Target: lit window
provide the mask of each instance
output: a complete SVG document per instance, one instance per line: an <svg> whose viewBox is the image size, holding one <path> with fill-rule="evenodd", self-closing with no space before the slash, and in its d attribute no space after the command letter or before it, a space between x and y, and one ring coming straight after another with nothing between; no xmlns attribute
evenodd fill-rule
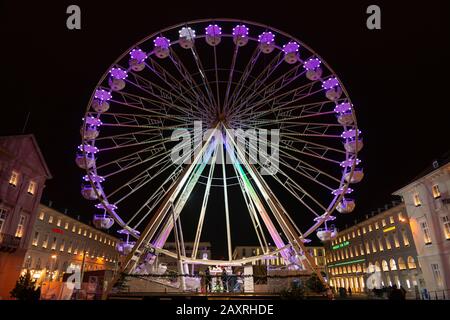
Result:
<svg viewBox="0 0 450 320"><path fill-rule="evenodd" d="M360 229L357 229L357 235L360 236L361 236L361 234Z"/></svg>
<svg viewBox="0 0 450 320"><path fill-rule="evenodd" d="M37 187L37 185L35 181L30 181L28 185L28 186L27 190L28 194L33 195L35 194Z"/></svg>
<svg viewBox="0 0 450 320"><path fill-rule="evenodd" d="M390 269L393 271L397 270L397 268L396 263L394 259L390 259Z"/></svg>
<svg viewBox="0 0 450 320"><path fill-rule="evenodd" d="M384 260L382 262L382 270L385 271L389 271L389 267L387 262L388 261Z"/></svg>
<svg viewBox="0 0 450 320"><path fill-rule="evenodd" d="M405 222L406 219L404 217L402 212L399 212L398 214L398 218L400 222Z"/></svg>
<svg viewBox="0 0 450 320"><path fill-rule="evenodd" d="M404 259L401 257L399 257L398 260L398 266L399 270L404 270L406 269L406 265Z"/></svg>
<svg viewBox="0 0 450 320"><path fill-rule="evenodd" d="M366 229L367 228L363 227L363 234L366 234Z"/></svg>
<svg viewBox="0 0 450 320"><path fill-rule="evenodd" d="M90 231L89 238L92 238L92 232L91 233Z"/></svg>
<svg viewBox="0 0 450 320"><path fill-rule="evenodd" d="M367 241L365 242L366 254L370 254L370 246L368 242Z"/></svg>
<svg viewBox="0 0 450 320"><path fill-rule="evenodd" d="M63 252L65 247L65 240L63 239L61 244L60 247L60 251Z"/></svg>
<svg viewBox="0 0 450 320"><path fill-rule="evenodd" d="M416 207L421 206L421 201L418 193L415 193L413 196L413 200L414 204Z"/></svg>
<svg viewBox="0 0 450 320"><path fill-rule="evenodd" d="M78 230L78 234L81 235L82 231L81 226Z"/></svg>
<svg viewBox="0 0 450 320"><path fill-rule="evenodd" d="M409 242L408 236L407 235L406 230L402 230L402 234L403 242L405 247L409 246L410 243Z"/></svg>
<svg viewBox="0 0 450 320"><path fill-rule="evenodd" d="M389 220L390 218L390 223L393 224L394 224L395 220L394 222L394 218L395 217L391 216L390 216Z"/></svg>
<svg viewBox="0 0 450 320"><path fill-rule="evenodd" d="M355 255L356 257L359 256L359 252L357 247L355 246L354 250L355 248Z"/></svg>
<svg viewBox="0 0 450 320"><path fill-rule="evenodd" d="M73 244L71 240L69 243L69 246L67 251L68 253L72 253L72 248Z"/></svg>
<svg viewBox="0 0 450 320"><path fill-rule="evenodd" d="M432 242L429 229L427 224L426 221L424 221L420 223L424 238L425 245L426 244L431 244Z"/></svg>
<svg viewBox="0 0 450 320"><path fill-rule="evenodd" d="M400 245L397 234L393 234L394 242L395 247L398 248L400 247Z"/></svg>
<svg viewBox="0 0 450 320"><path fill-rule="evenodd" d="M355 232L353 230L352 234L352 238L355 238Z"/></svg>
<svg viewBox="0 0 450 320"><path fill-rule="evenodd" d="M67 222L66 222L64 228L66 231L69 227L69 223Z"/></svg>
<svg viewBox="0 0 450 320"><path fill-rule="evenodd" d="M33 237L32 244L33 246L37 246L38 245L39 233L40 232L35 232Z"/></svg>
<svg viewBox="0 0 450 320"><path fill-rule="evenodd" d="M345 258L348 259L349 257L347 248L345 248Z"/></svg>
<svg viewBox="0 0 450 320"><path fill-rule="evenodd" d="M445 236L447 240L450 240L450 220L448 216L443 216L442 218L444 230Z"/></svg>
<svg viewBox="0 0 450 320"><path fill-rule="evenodd" d="M56 250L57 238L55 237L54 236L53 241L51 246L51 250Z"/></svg>
<svg viewBox="0 0 450 320"><path fill-rule="evenodd" d="M386 222L385 219L382 219L382 226L385 227L386 226Z"/></svg>
<svg viewBox="0 0 450 320"><path fill-rule="evenodd" d="M384 251L384 248L383 243L381 238L378 238L379 250L380 252Z"/></svg>
<svg viewBox="0 0 450 320"><path fill-rule="evenodd" d="M411 269L416 269L416 264L414 258L411 256L410 255L407 259L408 268Z"/></svg>
<svg viewBox="0 0 450 320"><path fill-rule="evenodd" d="M39 215L39 219L42 220L44 220L45 214L42 210Z"/></svg>
<svg viewBox="0 0 450 320"><path fill-rule="evenodd" d="M104 241L105 245L107 241L106 237L105 236Z"/></svg>
<svg viewBox="0 0 450 320"><path fill-rule="evenodd" d="M53 223L53 216L49 216L48 224L49 222L50 224Z"/></svg>
<svg viewBox="0 0 450 320"><path fill-rule="evenodd" d="M369 232L372 232L372 225L370 225L368 226Z"/></svg>
<svg viewBox="0 0 450 320"><path fill-rule="evenodd" d="M75 233L76 231L76 227L75 223L72 227L72 232Z"/></svg>
<svg viewBox="0 0 450 320"><path fill-rule="evenodd" d="M85 228L83 235L86 236L87 236L87 230Z"/></svg>
<svg viewBox="0 0 450 320"><path fill-rule="evenodd" d="M377 252L376 243L375 245L375 240L373 240L371 241L372 245L372 251L373 253Z"/></svg>
<svg viewBox="0 0 450 320"><path fill-rule="evenodd" d="M0 233L1 233L5 224L5 223L7 216L7 210L3 208L0 207Z"/></svg>
<svg viewBox="0 0 450 320"><path fill-rule="evenodd" d="M57 225L58 227L61 226L61 219L58 219L57 221Z"/></svg>
<svg viewBox="0 0 450 320"><path fill-rule="evenodd" d="M378 222L375 222L375 229L378 230L379 229L379 225Z"/></svg>
<svg viewBox="0 0 450 320"><path fill-rule="evenodd" d="M50 235L46 234L43 241L42 246L43 248L47 248L48 244L49 236Z"/></svg>
<svg viewBox="0 0 450 320"><path fill-rule="evenodd" d="M386 241L386 247L389 251L391 248L391 243L387 234L385 239Z"/></svg>
<svg viewBox="0 0 450 320"><path fill-rule="evenodd" d="M363 246L364 245L360 244L360 254L362 255L366 254L364 252Z"/></svg>
<svg viewBox="0 0 450 320"><path fill-rule="evenodd" d="M440 198L441 194L440 193L439 186L436 184L432 186L432 192L433 196L435 199Z"/></svg>
<svg viewBox="0 0 450 320"><path fill-rule="evenodd" d="M25 215L21 215L19 221L18 225L16 230L15 237L22 238L22 237L24 233L25 225L26 221L26 217Z"/></svg>
<svg viewBox="0 0 450 320"><path fill-rule="evenodd" d="M19 178L19 173L16 171L12 171L9 182L9 184L13 186L17 186Z"/></svg>
<svg viewBox="0 0 450 320"><path fill-rule="evenodd" d="M442 277L439 266L438 264L431 264L431 270L432 268L434 278L436 283L438 287L442 287L443 285Z"/></svg>

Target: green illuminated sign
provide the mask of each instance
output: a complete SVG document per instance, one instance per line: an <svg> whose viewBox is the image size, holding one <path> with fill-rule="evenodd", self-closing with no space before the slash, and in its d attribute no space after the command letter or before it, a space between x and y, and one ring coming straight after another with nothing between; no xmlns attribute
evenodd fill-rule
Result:
<svg viewBox="0 0 450 320"><path fill-rule="evenodd" d="M347 246L351 243L349 241L345 241L332 247L333 250L336 250Z"/></svg>
<svg viewBox="0 0 450 320"><path fill-rule="evenodd" d="M352 264L365 261L365 259L361 259L357 260L354 260L345 262L337 263L332 265L328 265L328 267L332 267L345 265Z"/></svg>

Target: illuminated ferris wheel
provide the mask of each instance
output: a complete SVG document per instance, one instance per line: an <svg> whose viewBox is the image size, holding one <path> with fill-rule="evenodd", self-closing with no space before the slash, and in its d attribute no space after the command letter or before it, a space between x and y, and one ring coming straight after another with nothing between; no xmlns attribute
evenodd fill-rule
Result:
<svg viewBox="0 0 450 320"><path fill-rule="evenodd" d="M331 240L337 235L332 223L335 210L342 214L351 212L355 206L349 185L361 181L363 174L357 154L363 145L351 100L339 78L321 57L306 45L291 35L258 23L229 19L188 21L159 31L135 44L116 60L98 82L86 109L81 130L82 141L76 159L78 166L86 170L81 191L84 198L95 201L94 224L100 228L110 228L115 222L127 239L117 248L128 256L123 268L127 273L149 273L155 254L163 254L180 260L182 264L241 265L276 255L281 256L288 267L303 268L304 246L313 231L323 241ZM224 230L227 255L223 260L202 259L197 253L200 241L205 239L205 226L211 219L220 220ZM261 248L261 254L238 259L232 255L235 227L242 229L243 220L248 222L247 232L254 234ZM186 254L183 237L192 233L193 244L192 253ZM163 247L170 236L179 244L175 253ZM244 140L236 139L236 131L244 134ZM232 209L240 201L244 210ZM210 199L213 194L220 195L220 201ZM181 221L196 221L188 224Z"/></svg>

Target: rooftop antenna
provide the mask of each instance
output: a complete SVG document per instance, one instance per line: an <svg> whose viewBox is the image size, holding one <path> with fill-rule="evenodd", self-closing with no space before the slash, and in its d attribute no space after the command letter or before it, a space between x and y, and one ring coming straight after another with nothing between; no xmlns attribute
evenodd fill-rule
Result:
<svg viewBox="0 0 450 320"><path fill-rule="evenodd" d="M22 130L22 134L24 134L29 121L30 113L32 112L28 111L26 117L24 125Z"/></svg>

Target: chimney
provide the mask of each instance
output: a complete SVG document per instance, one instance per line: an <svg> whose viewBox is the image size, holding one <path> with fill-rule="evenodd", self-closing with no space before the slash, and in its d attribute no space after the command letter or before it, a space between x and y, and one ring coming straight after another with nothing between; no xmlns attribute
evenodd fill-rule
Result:
<svg viewBox="0 0 450 320"><path fill-rule="evenodd" d="M52 207L53 202L50 200L48 202L48 206L51 207Z"/></svg>

